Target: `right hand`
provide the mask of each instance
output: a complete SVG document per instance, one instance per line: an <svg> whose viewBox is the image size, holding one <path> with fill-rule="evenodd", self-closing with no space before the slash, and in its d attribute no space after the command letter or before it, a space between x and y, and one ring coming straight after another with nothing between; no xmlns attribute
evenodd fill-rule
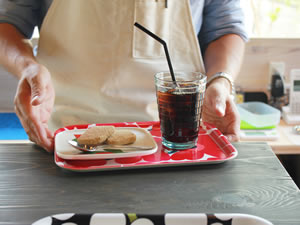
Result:
<svg viewBox="0 0 300 225"><path fill-rule="evenodd" d="M54 146L54 134L49 130L48 126L48 122L53 108L55 96L55 92L51 81L51 77L50 73L46 67L40 64L32 64L25 69L22 73L21 78L18 84L17 90L14 101L15 105L15 110L19 118L22 125L26 132L29 137L29 139L49 152L53 152Z"/></svg>

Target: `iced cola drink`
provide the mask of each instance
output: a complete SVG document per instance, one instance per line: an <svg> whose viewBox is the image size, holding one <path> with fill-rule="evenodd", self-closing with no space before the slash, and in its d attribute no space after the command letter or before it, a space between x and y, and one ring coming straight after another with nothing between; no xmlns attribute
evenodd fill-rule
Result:
<svg viewBox="0 0 300 225"><path fill-rule="evenodd" d="M165 147L172 149L186 149L195 147L197 142L201 116L202 106L204 98L206 82L206 76L200 73L180 73L175 73L176 83L173 82L169 73L160 73L155 76L157 99L162 137L163 141L162 142Z"/></svg>

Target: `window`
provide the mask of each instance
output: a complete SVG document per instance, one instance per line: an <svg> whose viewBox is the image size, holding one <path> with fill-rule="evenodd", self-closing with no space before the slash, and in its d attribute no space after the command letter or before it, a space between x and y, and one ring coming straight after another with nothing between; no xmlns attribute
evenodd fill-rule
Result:
<svg viewBox="0 0 300 225"><path fill-rule="evenodd" d="M255 38L300 38L300 0L241 0L241 4L244 10L246 18L246 24L250 37Z"/></svg>

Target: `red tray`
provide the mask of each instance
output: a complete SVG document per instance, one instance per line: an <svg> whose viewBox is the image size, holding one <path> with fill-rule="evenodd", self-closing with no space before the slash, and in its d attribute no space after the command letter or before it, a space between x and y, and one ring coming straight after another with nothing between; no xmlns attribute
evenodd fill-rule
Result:
<svg viewBox="0 0 300 225"><path fill-rule="evenodd" d="M238 154L237 150L234 147L218 129L211 125L206 123L200 127L198 142L196 148L178 151L165 148L161 142L160 122L132 122L130 123L116 123L104 124L106 125L113 125L116 127L137 127L150 129L150 132L157 143L158 149L156 153L149 155L134 157L110 159L84 160L68 160L61 158L55 153L54 156L56 165L64 169L73 171L82 172L112 170L135 169L141 168L175 166L182 166L204 164L213 164L222 163L235 158ZM81 129L87 129L89 125L75 125L73 126L69 126L59 129L55 133L55 135L66 130ZM96 124L99 125L104 125L102 124Z"/></svg>

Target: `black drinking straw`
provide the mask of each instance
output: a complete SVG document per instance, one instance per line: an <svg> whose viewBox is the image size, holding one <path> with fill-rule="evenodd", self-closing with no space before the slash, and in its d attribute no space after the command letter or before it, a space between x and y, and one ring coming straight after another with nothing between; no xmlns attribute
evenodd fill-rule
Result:
<svg viewBox="0 0 300 225"><path fill-rule="evenodd" d="M138 23L136 22L135 21L134 26L135 26L143 31L159 42L163 45L164 49L168 64L170 72L172 79L176 86L177 86L175 77L173 69L170 58L167 46L167 43L159 37Z"/></svg>

